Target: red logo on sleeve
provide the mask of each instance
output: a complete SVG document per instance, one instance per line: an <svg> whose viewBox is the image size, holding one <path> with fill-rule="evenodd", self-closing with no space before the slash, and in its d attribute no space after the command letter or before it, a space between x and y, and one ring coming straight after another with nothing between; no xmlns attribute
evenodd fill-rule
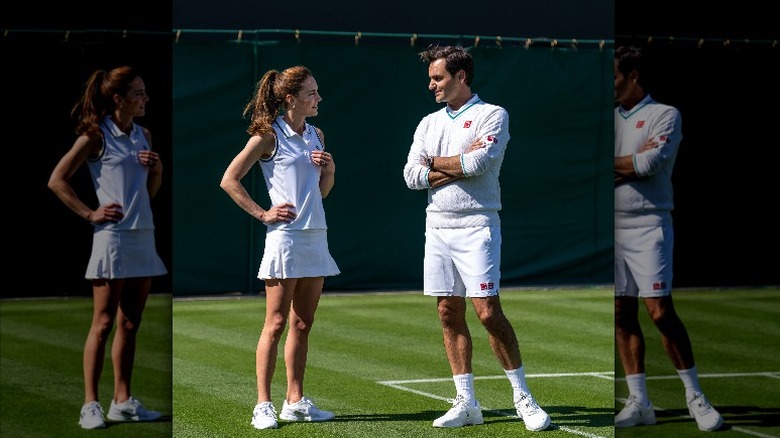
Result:
<svg viewBox="0 0 780 438"><path fill-rule="evenodd" d="M659 137L659 142L667 142L669 141L668 136L664 135L663 135Z"/></svg>
<svg viewBox="0 0 780 438"><path fill-rule="evenodd" d="M486 137L486 141L489 142L494 143L492 142L497 142L497 137L490 135Z"/></svg>
<svg viewBox="0 0 780 438"><path fill-rule="evenodd" d="M472 121L470 120L464 122L463 128L467 129L470 128Z"/></svg>
<svg viewBox="0 0 780 438"><path fill-rule="evenodd" d="M636 125L636 129L638 129L642 128L645 122L644 120L639 120L641 121L637 121Z"/></svg>

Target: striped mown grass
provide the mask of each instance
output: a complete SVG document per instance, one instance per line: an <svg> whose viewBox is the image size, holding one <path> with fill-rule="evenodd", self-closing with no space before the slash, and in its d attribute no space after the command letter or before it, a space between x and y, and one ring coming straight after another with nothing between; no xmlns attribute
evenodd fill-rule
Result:
<svg viewBox="0 0 780 438"><path fill-rule="evenodd" d="M280 422L279 430L254 431L250 423L251 413L257 397L254 371L255 349L264 313L264 297L205 300L174 300L174 437L372 437L533 436L515 417L509 383L489 347L486 334L470 310L468 317L474 343L474 366L476 393L484 410L485 424L453 430L434 429L430 422L447 411L455 391L443 346L434 298L415 293L327 294L322 298L311 337L305 391L320 407L337 413L335 421L305 424ZM551 290L502 290L502 304L518 335L530 387L538 401L551 416L555 429L545 432L545 436L571 436L612 437L614 382L612 288ZM271 390L277 410L281 409L285 388L284 362L280 354Z"/></svg>
<svg viewBox="0 0 780 438"><path fill-rule="evenodd" d="M160 421L145 423L126 423L108 422L108 429L85 431L78 426L79 412L84 400L82 358L83 348L92 317L92 301L90 297L0 301L0 431L0 436L11 438L104 436L119 437L172 437L172 360L171 295L151 295L148 301L139 333L132 387L132 392L147 407L161 412L165 415ZM113 372L110 357L110 338L99 388L101 403L106 414L113 395Z"/></svg>
<svg viewBox="0 0 780 438"><path fill-rule="evenodd" d="M328 423L305 424L280 422L279 430L257 431L248 423L255 400L254 349L262 323L264 299L258 296L223 299L173 300L167 295L150 297L140 334L133 391L145 404L166 414L163 421L152 423L111 423L107 430L83 431L76 422L83 397L81 354L92 309L91 298L0 300L0 437L106 436L119 437L465 437L532 436L514 416L509 385L489 348L485 333L470 311L468 315L474 341L475 390L484 409L485 425L445 431L431 427L432 420L447 410L455 391L441 341L434 299L411 293L327 294L323 297L312 337L305 392L323 408L335 411L338 418ZM628 392L613 348L612 288L503 290L502 303L518 334L530 386L541 405L550 413L554 427L543 436L632 437L702 437L686 410L680 382L664 354L659 338L643 311L640 315L647 339L648 387L657 409L658 425L616 430L612 428L613 416ZM780 288L675 291L675 304L692 338L702 386L727 423L718 437L780 437L780 351ZM111 397L113 375L108 355L100 388L105 410ZM284 363L280 356L272 389L279 410L284 393Z"/></svg>
<svg viewBox="0 0 780 438"><path fill-rule="evenodd" d="M780 437L780 288L761 288L757 289L682 289L673 292L676 309L686 327L692 342L701 387L712 404L723 415L725 426L717 432L717 437ZM694 420L688 416L683 385L664 351L658 330L653 326L644 308L640 307L640 319L646 340L646 367L648 393L656 409L657 425L616 430L616 437L701 437L705 433L698 430ZM622 367L617 359L614 367L617 375L615 410L621 409L628 392Z"/></svg>

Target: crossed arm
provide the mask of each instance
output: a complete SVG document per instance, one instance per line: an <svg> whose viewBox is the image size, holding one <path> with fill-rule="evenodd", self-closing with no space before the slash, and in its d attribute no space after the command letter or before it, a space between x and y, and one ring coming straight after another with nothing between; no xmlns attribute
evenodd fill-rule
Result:
<svg viewBox="0 0 780 438"><path fill-rule="evenodd" d="M614 158L614 184L617 185L631 180L641 178L637 175L634 163L634 154ZM650 139L641 147L637 153L642 153L652 149L656 148L660 145L656 140Z"/></svg>
<svg viewBox="0 0 780 438"><path fill-rule="evenodd" d="M428 175L428 179L431 187L439 187L464 177L463 167L461 162L462 158L462 154L446 157L431 157L430 162L423 164L429 165L430 171ZM469 153L484 147L487 145L480 139L476 139L463 153Z"/></svg>

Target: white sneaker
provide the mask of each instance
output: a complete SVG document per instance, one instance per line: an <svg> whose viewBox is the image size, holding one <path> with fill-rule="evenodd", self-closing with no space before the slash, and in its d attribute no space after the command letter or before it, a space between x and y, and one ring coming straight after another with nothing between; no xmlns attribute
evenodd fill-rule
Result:
<svg viewBox="0 0 780 438"><path fill-rule="evenodd" d="M289 404L285 399L282 410L279 416L282 419L289 421L310 421L314 422L327 421L333 419L336 415L332 412L326 411L318 409L310 399L304 397L296 403Z"/></svg>
<svg viewBox="0 0 780 438"><path fill-rule="evenodd" d="M85 429L89 429L106 428L103 411L101 405L96 400L83 405L81 409L79 423L80 426Z"/></svg>
<svg viewBox="0 0 780 438"><path fill-rule="evenodd" d="M690 415L696 420L699 430L704 431L713 431L718 429L723 425L723 421L722 417L717 410L714 409L706 398L703 393L693 392L687 396L687 403Z"/></svg>
<svg viewBox="0 0 780 438"><path fill-rule="evenodd" d="M277 428L277 414L271 402L264 402L256 404L254 408L251 423L256 429L273 429Z"/></svg>
<svg viewBox="0 0 780 438"><path fill-rule="evenodd" d="M540 431L545 429L550 425L551 420L548 414L542 409L538 405L530 393L520 393L519 397L516 397L514 401L518 417L524 421L527 430L534 431Z"/></svg>
<svg viewBox="0 0 780 438"><path fill-rule="evenodd" d="M629 395L629 396L624 407L615 417L615 427L621 428L632 427L639 425L651 425L656 423L653 405L648 401L646 406L643 406L637 399L635 395Z"/></svg>
<svg viewBox="0 0 780 438"><path fill-rule="evenodd" d="M116 403L113 399L107 416L110 420L121 421L153 421L161 418L162 414L159 412L151 410L147 410L139 401L131 396L128 400L122 403Z"/></svg>
<svg viewBox="0 0 780 438"><path fill-rule="evenodd" d="M459 394L454 401L452 406L446 414L434 420L433 427L454 428L469 425L478 425L484 423L480 405L476 400L472 403Z"/></svg>

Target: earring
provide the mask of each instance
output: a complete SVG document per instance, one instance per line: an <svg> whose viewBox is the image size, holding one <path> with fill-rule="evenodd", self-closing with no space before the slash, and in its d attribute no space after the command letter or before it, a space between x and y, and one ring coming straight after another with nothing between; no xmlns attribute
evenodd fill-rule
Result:
<svg viewBox="0 0 780 438"><path fill-rule="evenodd" d="M296 107L295 103L292 107L294 110Z"/></svg>

